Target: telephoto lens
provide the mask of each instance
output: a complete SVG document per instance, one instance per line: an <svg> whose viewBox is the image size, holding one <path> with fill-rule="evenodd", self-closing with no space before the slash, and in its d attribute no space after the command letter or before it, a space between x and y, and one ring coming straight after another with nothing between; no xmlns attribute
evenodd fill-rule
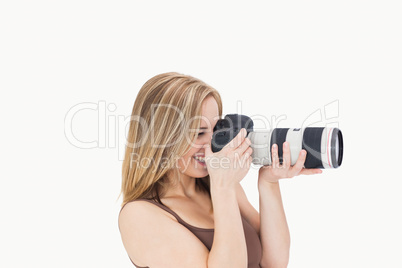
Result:
<svg viewBox="0 0 402 268"><path fill-rule="evenodd" d="M253 150L253 163L263 165L271 165L272 161L272 144L278 144L278 157L281 164L283 161L283 143L288 141L291 157L291 165L295 164L302 149L305 149L307 153L305 162L304 164L305 168L337 168L342 164L343 150L343 141L342 132L337 128L312 127L308 127L303 129L297 128L276 128L272 131L250 132L249 136Z"/></svg>
<svg viewBox="0 0 402 268"><path fill-rule="evenodd" d="M215 127L212 140L212 151L216 152L220 150L236 136L242 128L245 128L253 150L252 157L252 163L259 165L272 165L272 145L278 144L278 152L279 162L283 163L283 143L288 141L291 157L291 165L295 164L302 149L306 150L307 153L304 168L319 168L324 169L337 168L342 165L343 151L343 141L342 132L337 128L314 127L300 128L276 128L271 131L253 131L253 121L245 115L231 114L220 120L219 119Z"/></svg>

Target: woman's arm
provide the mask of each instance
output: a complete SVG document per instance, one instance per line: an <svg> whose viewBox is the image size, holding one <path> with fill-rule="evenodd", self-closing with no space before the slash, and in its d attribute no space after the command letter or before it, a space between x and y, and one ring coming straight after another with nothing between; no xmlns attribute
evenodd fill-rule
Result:
<svg viewBox="0 0 402 268"><path fill-rule="evenodd" d="M247 247L245 237L239 206L236 195L236 185L242 180L249 170L251 163L251 156L252 150L250 146L251 142L246 136L247 134L246 129L242 129L237 136L220 151L213 154L209 145L205 148L207 168L209 172L210 180L211 197L214 210L214 222L215 228L214 239L208 259L208 267L225 268L246 268L248 264L247 253Z"/></svg>
<svg viewBox="0 0 402 268"><path fill-rule="evenodd" d="M243 226L242 224L240 210L237 202L235 190L224 189L222 191L211 189L211 195L214 207L214 223L215 227L213 243L208 258L208 267L211 268L234 268L239 267L243 268L247 267L247 250Z"/></svg>
<svg viewBox="0 0 402 268"><path fill-rule="evenodd" d="M274 183L260 181L258 185L259 193L260 221L260 238L262 245L262 258L260 263L261 267L266 268L274 267L276 268L287 267L289 259L290 243L290 236L282 201L279 184L278 182Z"/></svg>
<svg viewBox="0 0 402 268"><path fill-rule="evenodd" d="M236 192L241 213L245 218L253 227L259 235L263 249L262 258L260 262L261 267L286 267L289 259L290 240L290 236L284 210L282 203L280 191L278 183L266 183L266 186L263 181L259 181L258 187L260 204L259 202L260 212L258 212L250 203L241 185L239 184Z"/></svg>
<svg viewBox="0 0 402 268"><path fill-rule="evenodd" d="M285 142L283 145L283 164L280 164L278 156L278 148L275 143L272 148L272 166L264 166L260 168L258 181L260 212L260 237L262 244L262 254L261 267L266 268L276 267L275 268L287 267L289 259L290 243L290 236L282 201L278 179L289 178L302 174L308 175L319 174L323 171L316 169L303 169L306 156L306 151L302 149L294 166L290 167L291 159L289 143Z"/></svg>

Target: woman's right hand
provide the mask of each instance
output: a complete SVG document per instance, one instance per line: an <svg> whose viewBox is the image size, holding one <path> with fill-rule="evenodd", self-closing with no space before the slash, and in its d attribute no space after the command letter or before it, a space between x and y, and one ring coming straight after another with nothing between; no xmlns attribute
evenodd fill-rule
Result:
<svg viewBox="0 0 402 268"><path fill-rule="evenodd" d="M211 145L209 144L205 146L205 160L210 178L210 185L216 189L235 189L236 185L245 177L251 165L252 157L251 158L252 151L250 139L246 138L247 133L246 129L242 128L238 135L234 138L218 152L214 153L211 150Z"/></svg>

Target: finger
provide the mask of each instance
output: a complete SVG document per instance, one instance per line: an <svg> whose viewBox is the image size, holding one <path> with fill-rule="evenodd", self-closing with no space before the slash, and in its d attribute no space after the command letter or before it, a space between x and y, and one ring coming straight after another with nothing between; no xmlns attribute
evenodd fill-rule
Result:
<svg viewBox="0 0 402 268"><path fill-rule="evenodd" d="M291 157L290 153L289 144L288 142L284 142L283 145L283 167L287 169L291 168L290 167L291 161Z"/></svg>
<svg viewBox="0 0 402 268"><path fill-rule="evenodd" d="M273 144L272 149L272 154L271 152L272 158L272 167L274 168L278 168L279 166L278 149L277 144Z"/></svg>
<svg viewBox="0 0 402 268"><path fill-rule="evenodd" d="M250 148L251 150L250 144L251 146L251 142L249 138L245 138L242 143L241 143L239 147L237 147L236 152L240 154L241 155L245 153L248 148Z"/></svg>
<svg viewBox="0 0 402 268"><path fill-rule="evenodd" d="M247 160L248 166L248 168L250 168L252 163L252 160L251 153Z"/></svg>
<svg viewBox="0 0 402 268"><path fill-rule="evenodd" d="M236 136L225 146L224 147L228 148L235 149L242 143L247 134L247 132L245 128L242 128Z"/></svg>
<svg viewBox="0 0 402 268"><path fill-rule="evenodd" d="M251 166L252 160L251 153L252 155L252 149L251 147L247 147L249 148L244 152L243 157L244 160L248 168Z"/></svg>
<svg viewBox="0 0 402 268"><path fill-rule="evenodd" d="M304 175L308 175L321 174L322 172L322 170L318 169L307 169L303 168L300 172L299 174Z"/></svg>
<svg viewBox="0 0 402 268"><path fill-rule="evenodd" d="M296 176L303 168L306 157L306 152L304 149L300 151L299 156L295 164L292 168L290 172L292 176Z"/></svg>
<svg viewBox="0 0 402 268"><path fill-rule="evenodd" d="M244 158L248 160L250 157L251 159L252 150L251 146L250 148L249 146L245 151L243 155Z"/></svg>
<svg viewBox="0 0 402 268"><path fill-rule="evenodd" d="M249 168L251 164L251 152L250 150L246 150L246 152L239 158L237 158L239 162L237 163L239 163L239 167L242 167Z"/></svg>

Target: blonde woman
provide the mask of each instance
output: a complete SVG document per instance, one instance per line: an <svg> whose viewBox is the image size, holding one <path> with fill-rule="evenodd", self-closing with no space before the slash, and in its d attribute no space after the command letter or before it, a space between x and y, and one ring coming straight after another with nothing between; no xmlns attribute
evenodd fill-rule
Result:
<svg viewBox="0 0 402 268"><path fill-rule="evenodd" d="M258 182L260 198L260 212L256 211L247 198L240 183L250 168L252 150L244 129L228 144L220 152L212 153L210 146L214 126L222 114L222 104L220 95L215 89L202 81L191 76L175 73L165 73L156 76L147 81L140 90L134 104L123 165L122 186L123 203L119 216L119 228L124 246L132 263L137 267L168 268L172 267L195 268L217 267L221 268L252 267L287 267L289 258L290 236L282 203L278 180L282 178L288 178L301 174L314 174L322 171L314 169L310 170L304 169L305 151L303 150L294 166L290 167L290 155L288 144L283 144L284 160L281 166L277 157L277 146L272 149L274 157L272 166L260 168Z"/></svg>

